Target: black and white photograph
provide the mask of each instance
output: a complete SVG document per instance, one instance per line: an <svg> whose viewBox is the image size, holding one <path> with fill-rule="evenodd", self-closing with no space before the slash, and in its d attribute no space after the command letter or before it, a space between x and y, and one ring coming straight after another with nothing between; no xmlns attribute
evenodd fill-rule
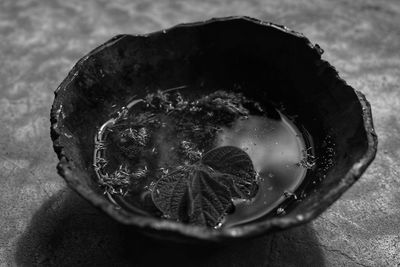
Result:
<svg viewBox="0 0 400 267"><path fill-rule="evenodd" d="M400 267L400 0L113 0L0 0L0 267L62 266L206 267Z"/></svg>

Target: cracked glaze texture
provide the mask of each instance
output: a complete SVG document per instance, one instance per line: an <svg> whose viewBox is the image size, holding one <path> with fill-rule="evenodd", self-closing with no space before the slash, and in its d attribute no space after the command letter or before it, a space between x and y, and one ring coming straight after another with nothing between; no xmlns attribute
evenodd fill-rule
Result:
<svg viewBox="0 0 400 267"><path fill-rule="evenodd" d="M169 1L84 1L4 1L0 2L0 123L2 127L0 134L0 266L31 266L128 265L133 262L140 266L156 265L160 258L166 264L183 264L193 260L200 266L303 266L397 266L400 262L400 180L399 176L400 138L400 126L397 115L400 111L400 53L400 4L396 1L300 1ZM376 159L361 179L319 218L310 224L270 236L214 249L199 248L201 252L177 245L165 245L144 239L111 221L70 191L55 171L56 159L49 136L49 112L53 97L53 91L78 59L99 44L120 33L145 33L181 23L228 15L247 15L285 25L305 34L313 42L320 44L325 50L324 58L333 64L348 83L365 94L372 106L376 131L381 141ZM175 255L176 251L184 251L179 258Z"/></svg>

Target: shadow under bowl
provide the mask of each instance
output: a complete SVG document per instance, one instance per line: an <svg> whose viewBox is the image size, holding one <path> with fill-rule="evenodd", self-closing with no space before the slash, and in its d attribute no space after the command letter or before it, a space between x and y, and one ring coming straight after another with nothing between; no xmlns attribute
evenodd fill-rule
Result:
<svg viewBox="0 0 400 267"><path fill-rule="evenodd" d="M362 174L375 157L377 146L377 138L374 131L369 103L361 93L356 91L340 78L336 70L327 62L321 59L322 49L300 34L282 26L246 17L227 17L196 23L182 24L166 30L144 35L119 35L93 50L76 64L56 91L51 113L51 135L55 151L59 157L58 172L67 182L69 186L94 205L119 222L148 235L163 239L187 242L211 241L216 242L252 237L285 229L305 223L317 217L345 192ZM199 93L222 88L242 93L246 96L261 102L267 101L284 106L286 114L296 116L296 122L305 127L313 139L317 166L296 192L300 199L288 199L281 206L286 212L280 215L270 214L252 222L230 228L212 229L132 213L119 209L106 199L97 183L93 165L94 137L100 126L134 98L141 98L156 90L178 87L184 85L195 85Z"/></svg>

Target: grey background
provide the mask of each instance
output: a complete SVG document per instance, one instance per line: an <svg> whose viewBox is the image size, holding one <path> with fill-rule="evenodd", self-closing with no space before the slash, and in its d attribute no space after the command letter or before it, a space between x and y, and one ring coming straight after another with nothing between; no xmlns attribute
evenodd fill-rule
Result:
<svg viewBox="0 0 400 267"><path fill-rule="evenodd" d="M293 0L274 1L266 0L238 1L234 0L170 1L165 0L141 1L118 0L114 1L54 1L2 0L0 6L0 266L196 266L400 266L400 123L400 0L363 1ZM347 82L365 94L371 103L376 129L380 142L377 158L360 180L320 217L307 225L283 233L222 247L204 248L157 243L130 232L96 210L65 186L64 182L57 174L55 168L57 161L49 135L49 113L54 91L76 61L93 48L119 33L145 33L181 23L228 15L247 15L285 25L304 34L325 50L324 58L331 62Z"/></svg>

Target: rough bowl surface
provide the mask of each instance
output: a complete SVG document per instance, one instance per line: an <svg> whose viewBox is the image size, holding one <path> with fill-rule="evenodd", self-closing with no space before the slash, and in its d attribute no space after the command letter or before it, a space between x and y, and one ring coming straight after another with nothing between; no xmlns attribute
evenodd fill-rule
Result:
<svg viewBox="0 0 400 267"><path fill-rule="evenodd" d="M145 35L119 35L92 51L77 63L56 91L51 113L51 135L55 151L59 157L58 172L72 188L94 205L116 220L142 232L159 238L180 241L225 241L261 235L303 224L317 217L347 190L362 174L375 157L377 146L377 138L374 131L369 103L361 93L357 92L343 81L332 66L321 58L322 50L300 34L281 26L246 17L226 17L198 23L182 24L166 30ZM111 114L115 113L133 97L141 97L158 89L166 89L188 84L197 85L202 91L224 88L241 92L247 96L262 101L268 100L286 107L286 113L296 115L296 121L304 126L313 137L318 167L297 192L301 197L301 201L295 200L284 202L286 214L279 216L266 216L254 222L232 228L217 230L198 227L160 219L135 215L115 208L102 194L96 182L92 161L94 144L93 139L96 130Z"/></svg>

